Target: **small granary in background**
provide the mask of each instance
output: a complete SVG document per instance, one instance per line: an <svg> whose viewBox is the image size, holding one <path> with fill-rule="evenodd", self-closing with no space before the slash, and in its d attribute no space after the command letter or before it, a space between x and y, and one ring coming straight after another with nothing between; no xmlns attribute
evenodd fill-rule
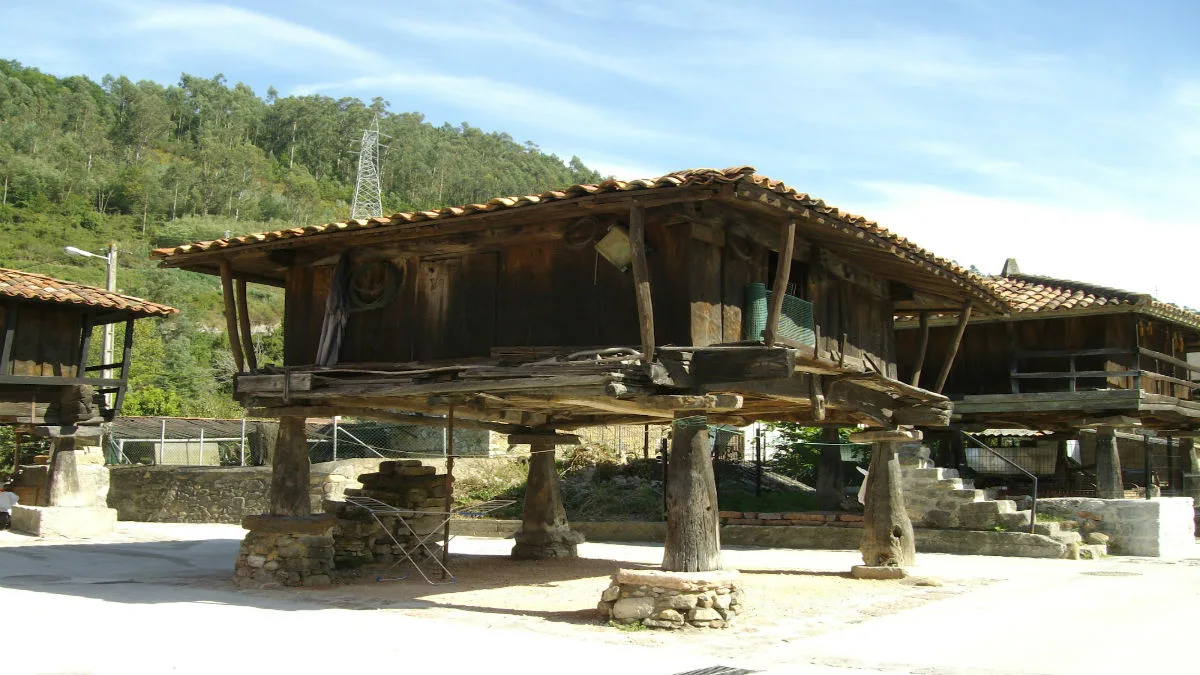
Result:
<svg viewBox="0 0 1200 675"><path fill-rule="evenodd" d="M103 501L109 481L100 449L87 447L98 444L101 423L112 420L122 405L133 343L133 321L142 318L170 316L178 310L167 306L89 286L30 273L0 268L0 399L0 424L13 425L21 435L28 434L51 439L53 451L48 467L39 467L21 475L16 489L24 505L13 511L13 528L35 534L54 533L70 536L85 536L111 528L116 516ZM125 324L124 343L118 360L109 364L89 362L93 330L115 322Z"/></svg>
<svg viewBox="0 0 1200 675"><path fill-rule="evenodd" d="M1192 440L1200 431L1200 314L1141 294L1074 281L1022 274L1011 258L1000 275L983 278L984 283L1013 307L1009 316L970 316L965 328L960 314L931 312L902 313L897 322L901 379L948 394L954 401L954 423L969 431L1001 428L1052 431L1058 450L1054 480L1056 494L1085 494L1118 499L1130 480L1144 486L1158 475L1167 489L1182 492L1185 473L1199 474ZM1166 466L1150 466L1149 442L1133 467L1128 451L1124 473L1114 430L1167 436ZM1078 484L1069 466L1066 441L1082 438L1094 454L1095 486ZM958 365L934 378L913 355L944 352L954 340L960 340ZM961 435L945 435L939 466L964 466Z"/></svg>

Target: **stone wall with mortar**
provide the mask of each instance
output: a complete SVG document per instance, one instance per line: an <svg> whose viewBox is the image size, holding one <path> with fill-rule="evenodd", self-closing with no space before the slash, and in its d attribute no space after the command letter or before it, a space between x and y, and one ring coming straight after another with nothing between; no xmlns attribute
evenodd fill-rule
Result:
<svg viewBox="0 0 1200 675"><path fill-rule="evenodd" d="M1178 557L1191 554L1195 545L1195 528L1193 500L1189 497L1146 499L1051 498L1038 500L1038 510L1041 515L1075 522L1082 533L1099 532L1111 538L1108 544L1110 551L1117 554L1162 557Z"/></svg>
<svg viewBox="0 0 1200 675"><path fill-rule="evenodd" d="M266 513L269 507L270 467L186 467L164 466L111 466L109 470L111 479L108 500L109 507L117 510L120 521L197 523L240 523L245 516ZM321 513L324 499L341 499L346 489L361 487L357 480L360 475L378 470L380 459L349 459L315 464L311 466L310 487L313 513Z"/></svg>

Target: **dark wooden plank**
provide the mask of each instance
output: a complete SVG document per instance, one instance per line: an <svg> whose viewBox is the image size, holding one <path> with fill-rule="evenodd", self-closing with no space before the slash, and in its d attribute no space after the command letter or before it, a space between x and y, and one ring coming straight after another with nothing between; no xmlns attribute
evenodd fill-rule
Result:
<svg viewBox="0 0 1200 675"><path fill-rule="evenodd" d="M691 345L704 346L724 342L722 295L722 249L707 242L692 238L691 243L691 262L689 266Z"/></svg>
<svg viewBox="0 0 1200 675"><path fill-rule="evenodd" d="M796 350L783 348L764 348L755 349L720 351L698 350L694 353L691 362L691 377L693 386L700 386L722 382L733 382L746 380L785 378L792 376L796 366Z"/></svg>
<svg viewBox="0 0 1200 675"><path fill-rule="evenodd" d="M236 310L239 320L239 327L241 342L244 347L246 362L251 372L257 372L258 368L256 355L254 349L251 328L251 323L248 313L247 282L240 278L236 280Z"/></svg>
<svg viewBox="0 0 1200 675"><path fill-rule="evenodd" d="M18 307L15 303L0 307L0 314L3 318L3 331L0 335L0 375L12 374L12 357L14 350L16 330L19 312Z"/></svg>
<svg viewBox="0 0 1200 675"><path fill-rule="evenodd" d="M40 344L43 337L43 327L46 315L45 310L28 308L18 314L17 326L15 332L15 339L11 357L12 361L12 373L16 375L41 376L40 349Z"/></svg>

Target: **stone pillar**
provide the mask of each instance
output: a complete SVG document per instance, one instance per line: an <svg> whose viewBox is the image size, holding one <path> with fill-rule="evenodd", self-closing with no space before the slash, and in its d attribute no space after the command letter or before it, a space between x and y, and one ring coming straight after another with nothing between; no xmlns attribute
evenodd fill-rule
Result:
<svg viewBox="0 0 1200 675"><path fill-rule="evenodd" d="M332 583L334 564L334 545L332 533L337 521L335 516L327 514L312 515L312 504L310 494L310 465L304 417L286 416L280 418L272 465L269 514L245 517L241 525L249 531L242 542L234 568L234 582L239 586L249 588L265 588L279 586L327 586Z"/></svg>
<svg viewBox="0 0 1200 675"><path fill-rule="evenodd" d="M59 427L35 427L35 435L51 439L52 452L46 484L47 493L46 506L18 505L12 512L12 529L37 536L83 538L98 536L111 532L116 522L116 511L107 507L107 497L109 489L109 471L105 465L103 453L98 446L101 429L91 426L63 426Z"/></svg>
<svg viewBox="0 0 1200 675"><path fill-rule="evenodd" d="M516 534L511 556L518 559L572 558L577 556L577 545L583 541L583 535L570 530L563 504L560 482L555 463L555 445L560 439L575 443L574 436L557 436L552 433L541 435L512 435L510 443L525 441L531 445L531 453L524 505L521 531Z"/></svg>
<svg viewBox="0 0 1200 675"><path fill-rule="evenodd" d="M1097 487L1097 497L1103 499L1121 499L1124 495L1121 464L1114 427L1103 426L1096 429L1096 444L1095 448Z"/></svg>
<svg viewBox="0 0 1200 675"><path fill-rule="evenodd" d="M837 510L841 508L843 496L844 479L842 457L838 427L823 427L821 435L821 441L816 486L816 492L818 507L823 510Z"/></svg>
<svg viewBox="0 0 1200 675"><path fill-rule="evenodd" d="M672 430L672 438L666 485L667 517L663 570L671 572L702 572L721 569L717 494L709 443L706 416L698 413L676 412Z"/></svg>
<svg viewBox="0 0 1200 675"><path fill-rule="evenodd" d="M271 515L297 517L303 517L311 514L311 500L309 495L310 473L310 465L304 418L287 416L280 419L277 440L272 465L272 478L270 498Z"/></svg>
<svg viewBox="0 0 1200 675"><path fill-rule="evenodd" d="M1198 512L1200 512L1200 455L1197 451L1194 439L1189 437L1177 439L1183 471L1197 477L1184 481L1184 495L1192 497L1195 501Z"/></svg>
<svg viewBox="0 0 1200 675"><path fill-rule="evenodd" d="M907 514L903 496L898 449L902 444L922 439L919 431L890 430L859 433L850 438L856 442L869 442L874 444L865 487L864 526L860 548L865 565L855 567L852 571L858 578L898 578L906 575L903 569L915 563L915 539L912 524Z"/></svg>

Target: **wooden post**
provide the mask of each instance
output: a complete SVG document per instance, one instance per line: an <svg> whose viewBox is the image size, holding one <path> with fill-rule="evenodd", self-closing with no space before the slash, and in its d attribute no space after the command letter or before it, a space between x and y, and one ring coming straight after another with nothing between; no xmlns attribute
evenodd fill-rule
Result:
<svg viewBox="0 0 1200 675"><path fill-rule="evenodd" d="M706 415L693 412L676 412L673 426L668 476L665 486L667 506L667 525L662 570L672 572L697 572L721 569L717 492L710 454Z"/></svg>
<svg viewBox="0 0 1200 675"><path fill-rule="evenodd" d="M225 316L227 332L234 361L239 373L244 372L244 360L240 342L234 293L234 285L232 275L231 264L223 258L220 262L220 273L222 284Z"/></svg>
<svg viewBox="0 0 1200 675"><path fill-rule="evenodd" d="M907 514L903 496L900 465L897 452L902 442L920 439L919 432L879 431L856 434L851 440L874 443L865 489L864 528L860 549L866 567L907 567L915 563L915 541L913 527Z"/></svg>
<svg viewBox="0 0 1200 675"><path fill-rule="evenodd" d="M257 372L257 358L253 346L251 324L248 313L247 282L243 279L237 279L236 284L236 299L242 345L244 349L244 357L251 373Z"/></svg>
<svg viewBox="0 0 1200 675"><path fill-rule="evenodd" d="M453 484L454 450L455 408L453 402L448 406L446 430L446 454L447 462L444 480L445 490L444 511L449 514L453 508ZM448 562L448 546L450 538L450 521L448 520L444 523L443 532L442 559L442 578L445 579L447 574L446 569Z"/></svg>
<svg viewBox="0 0 1200 675"><path fill-rule="evenodd" d="M1123 498L1124 494L1120 460L1114 427L1103 426L1096 429L1096 445L1095 449L1097 488L1097 497L1104 499L1118 499Z"/></svg>
<svg viewBox="0 0 1200 675"><path fill-rule="evenodd" d="M928 312L922 310L919 314L919 329L921 333L920 341L915 363L915 367L911 377L910 384L915 387L919 387L923 366L926 356L930 334L930 330Z"/></svg>
<svg viewBox="0 0 1200 675"><path fill-rule="evenodd" d="M837 427L823 427L821 431L817 478L816 483L816 492L818 507L823 510L837 510L841 508L842 496L844 481L839 431Z"/></svg>
<svg viewBox="0 0 1200 675"><path fill-rule="evenodd" d="M275 516L302 517L311 515L311 502L309 494L310 474L310 466L305 424L305 417L286 416L279 419L278 435L272 462L272 478L270 496L270 513Z"/></svg>
<svg viewBox="0 0 1200 675"><path fill-rule="evenodd" d="M516 535L511 557L519 559L573 558L577 556L577 546L582 540L582 536L570 530L562 499L561 486L555 463L555 444L561 438L548 431L544 434L518 438L510 436L510 441L519 440L529 443L531 452L528 477L523 508L521 530Z"/></svg>
<svg viewBox="0 0 1200 675"><path fill-rule="evenodd" d="M648 364L654 361L655 340L653 308L648 267L645 249L645 208L636 204L631 207L629 232L632 257L632 268L635 288L640 334L642 341L643 363Z"/></svg>
<svg viewBox="0 0 1200 675"><path fill-rule="evenodd" d="M939 374L934 391L936 393L941 393L949 376L951 370L972 312L972 307L968 299L962 308L950 350Z"/></svg>
<svg viewBox="0 0 1200 675"><path fill-rule="evenodd" d="M766 346L772 346L775 342L777 335L779 319L789 279L795 240L796 224L795 220L789 220L787 224L782 228L778 261L763 338Z"/></svg>

